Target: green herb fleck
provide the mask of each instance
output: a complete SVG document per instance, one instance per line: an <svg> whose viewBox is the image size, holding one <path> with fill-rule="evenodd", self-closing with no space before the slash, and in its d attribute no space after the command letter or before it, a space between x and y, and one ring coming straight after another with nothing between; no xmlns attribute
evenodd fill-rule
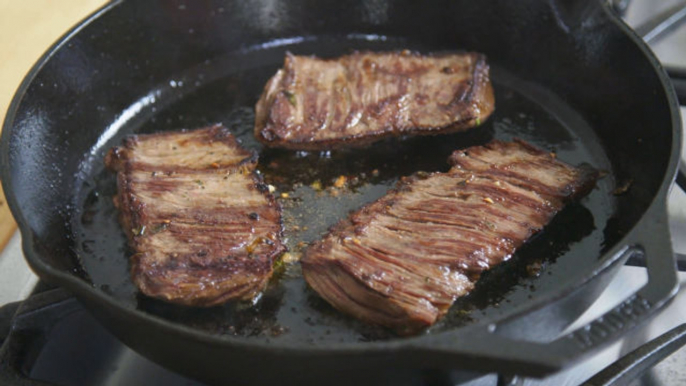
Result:
<svg viewBox="0 0 686 386"><path fill-rule="evenodd" d="M141 236L145 233L146 227L144 224L143 226L135 228L132 228L131 231L135 236Z"/></svg>
<svg viewBox="0 0 686 386"><path fill-rule="evenodd" d="M167 229L169 225L169 223L162 223L155 225L151 230L152 233L155 234Z"/></svg>
<svg viewBox="0 0 686 386"><path fill-rule="evenodd" d="M475 122L477 126L481 124L481 120L480 117L477 117L475 121Z"/></svg>
<svg viewBox="0 0 686 386"><path fill-rule="evenodd" d="M284 90L283 92L286 97L291 105L294 107L296 107L297 101L295 96L293 93Z"/></svg>
<svg viewBox="0 0 686 386"><path fill-rule="evenodd" d="M273 270L276 272L279 272L285 269L286 265L286 264L283 260L283 256L280 256L275 262L273 266Z"/></svg>
<svg viewBox="0 0 686 386"><path fill-rule="evenodd" d="M199 180L195 180L194 182L200 186L203 186L203 181Z"/></svg>

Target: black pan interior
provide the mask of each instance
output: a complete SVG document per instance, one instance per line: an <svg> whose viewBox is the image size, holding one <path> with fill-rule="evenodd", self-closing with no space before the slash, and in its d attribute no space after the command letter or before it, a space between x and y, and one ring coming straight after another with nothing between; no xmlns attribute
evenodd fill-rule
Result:
<svg viewBox="0 0 686 386"><path fill-rule="evenodd" d="M83 268L94 285L127 305L194 327L220 334L240 335L256 339L276 339L324 343L344 341L388 339L393 336L382 329L364 325L335 311L305 285L298 263L281 263L263 296L252 304L242 303L202 310L170 305L139 295L129 278L128 251L111 199L116 191L115 176L103 169L102 156L109 147L118 144L123 135L205 126L220 121L240 138L245 146L260 153L259 169L266 182L276 187L275 193L284 210L285 235L292 256L299 256L308 243L320 238L330 226L356 208L381 196L401 177L419 171L447 171L447 156L456 149L485 143L494 138L503 139L521 138L558 154L560 159L575 164L586 162L608 171L610 165L594 133L581 117L557 98L536 85L526 83L496 67L493 72L497 102L496 114L481 127L465 133L433 137L393 139L360 149L319 152L301 152L263 148L253 137L254 105L265 82L281 64L286 50L299 54L315 54L328 57L343 54L355 49L370 50L423 49L422 45L408 40L384 36L340 37L308 37L295 43L258 47L209 62L180 74L149 92L112 138L94 150L83 169L84 181L74 195L77 199L72 225L76 250ZM612 177L601 181L590 197L565 209L547 229L518 253L512 261L486 275L474 293L458 302L447 318L429 331L439 331L481 320L485 316L506 311L508 307L573 278L579 265L593 266L607 244L603 232L613 211ZM348 181L343 188L335 188L334 181L344 175Z"/></svg>
<svg viewBox="0 0 686 386"><path fill-rule="evenodd" d="M262 297L254 305L234 304L206 310L186 309L139 297L128 278L128 253L110 200L115 191L114 178L103 170L103 153L130 134L198 127L221 121L243 140L244 145L260 152L260 170L267 181L290 196L282 201L289 244L297 254L299 241L312 241L347 212L382 195L399 177L417 171L446 170L445 157L454 149L485 143L490 139L519 137L557 153L560 159L575 164L586 162L609 172L589 197L567 208L509 262L485 275L472 295L458 301L446 318L427 333L432 333L502 316L523 303L558 290L593 272L605 255L641 218L663 182L672 138L670 115L662 86L653 67L634 43L612 25L595 1L565 2L517 1L439 1L428 7L417 2L387 1L344 2L303 0L284 2L177 1L121 2L63 44L36 74L3 134L6 185L11 184L23 229L31 233L31 257L91 281L95 289L116 298L120 304L216 334L240 335L250 339L319 343L395 339L385 331L361 324L334 311L306 288L296 264L283 264ZM407 48L425 53L461 49L485 52L491 63L496 95L496 113L481 127L462 134L386 141L369 148L327 153L303 153L261 149L251 136L254 104L265 82L282 63L284 51L330 57L355 49L388 50ZM327 189L340 174L349 178L350 188L333 194ZM628 187L620 196L612 195L617 185ZM318 180L324 189L318 194L310 186Z"/></svg>

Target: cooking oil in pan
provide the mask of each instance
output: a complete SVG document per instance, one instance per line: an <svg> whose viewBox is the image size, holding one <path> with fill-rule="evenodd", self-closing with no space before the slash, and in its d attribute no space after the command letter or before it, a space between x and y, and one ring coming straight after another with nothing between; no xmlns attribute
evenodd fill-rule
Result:
<svg viewBox="0 0 686 386"><path fill-rule="evenodd" d="M280 64L282 52L269 53L257 52L254 61L267 64L250 66L251 61L232 73L205 77L208 81L181 96L173 94L153 109L142 110L135 126L126 126L95 154L100 157L108 147L118 144L124 134L200 127L217 122L224 123L247 147L259 151L260 157L258 169L265 181L275 187L275 195L282 205L286 240L290 250L278 264L273 278L261 296L252 303L233 303L208 309L195 309L168 304L139 295L129 278L128 251L112 200L116 187L114 176L106 171L97 157L79 195L80 221L74 224L77 253L92 283L128 306L201 330L262 340L279 340L317 344L397 338L382 328L366 325L336 311L306 286L297 261L309 244L323 236L329 227L357 208L382 196L401 177L420 171L447 171L447 157L454 150L485 143L494 138L507 140L518 137L557 154L561 160L574 164L586 162L600 169L609 169L609 164L592 130L569 108L552 96L495 68L493 72L496 100L496 112L481 126L466 132L442 136L389 139L365 148L318 152L302 152L261 148L252 135L254 117L253 108L265 82ZM484 274L472 293L458 300L447 316L426 333L432 333L486 320L503 314L546 291L574 281L579 265L592 264L599 258L605 241L603 231L614 207L611 193L612 181L606 177L588 197L565 208L545 230L528 242L507 262ZM162 102L168 90L156 94Z"/></svg>

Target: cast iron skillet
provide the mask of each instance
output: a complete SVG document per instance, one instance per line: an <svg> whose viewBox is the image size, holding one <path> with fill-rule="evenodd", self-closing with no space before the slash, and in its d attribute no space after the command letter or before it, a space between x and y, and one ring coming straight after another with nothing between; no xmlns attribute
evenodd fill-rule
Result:
<svg viewBox="0 0 686 386"><path fill-rule="evenodd" d="M28 74L9 108L2 136L2 179L8 202L20 227L26 259L40 277L68 289L108 328L126 344L163 365L206 382L304 383L322 378L336 382L411 382L425 369L461 369L541 376L567 366L619 337L661 308L674 294L677 283L664 203L676 170L681 133L678 106L666 76L646 46L598 1L446 1L426 3L409 1L239 1L114 1L85 21L55 45ZM110 200L115 180L103 170L103 152L130 134L201 126L221 121L250 147L261 152L260 168L266 180L292 197L282 201L290 245L297 252L297 241L311 241L349 210L380 196L400 176L419 170L445 170L447 155L454 149L517 136L557 153L560 159L573 163L587 162L609 172L589 197L566 208L544 232L522 249L514 260L486 275L474 293L456 304L444 321L418 337L399 338L336 313L303 284L297 263L284 265L256 305L234 304L207 310L184 309L137 296L128 278L128 252ZM429 138L390 140L366 149L317 153L302 153L261 149L251 136L254 104L265 82L281 64L284 51L333 57L354 49L389 50L408 48L425 52L472 50L488 55L496 92L496 114L483 126L467 133ZM572 334L556 337L592 303L620 266L629 258L647 259L649 284L598 320ZM360 177L342 192L317 193L309 186L318 180L326 188L338 174Z"/></svg>

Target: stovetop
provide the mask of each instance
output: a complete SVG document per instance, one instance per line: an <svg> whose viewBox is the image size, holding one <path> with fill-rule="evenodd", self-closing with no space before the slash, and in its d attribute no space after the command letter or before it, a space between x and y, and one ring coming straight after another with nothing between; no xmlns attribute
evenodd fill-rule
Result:
<svg viewBox="0 0 686 386"><path fill-rule="evenodd" d="M69 310L47 335L44 344L32 354L31 361L24 368L31 378L61 385L195 385L201 384L164 369L129 349L115 338L74 301ZM644 327L626 336L622 340L571 368L544 379L508 379L492 374L451 380L455 383L472 385L509 383L515 385L578 385L636 348L686 321L686 291L681 291L670 305ZM20 237L17 233L0 255L0 305L26 298L39 281L30 271L22 258ZM617 276L596 302L569 330L573 330L598 316L641 287L647 280L646 269L639 267L622 267ZM677 351L631 384L636 385L686 385L686 348ZM686 193L676 187L669 195L670 228L675 251L686 255ZM665 65L686 68L686 25L677 29L666 38L650 44ZM625 18L631 26L637 26L666 9L686 2L673 0L655 2L651 0L633 0ZM686 109L682 108L682 120L686 127ZM679 275L682 284L686 283L686 272Z"/></svg>

